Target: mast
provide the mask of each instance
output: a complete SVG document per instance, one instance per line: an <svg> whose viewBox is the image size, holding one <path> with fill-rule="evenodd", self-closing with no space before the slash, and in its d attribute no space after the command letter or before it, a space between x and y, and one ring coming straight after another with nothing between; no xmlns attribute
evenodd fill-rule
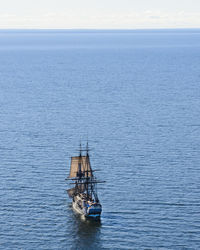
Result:
<svg viewBox="0 0 200 250"><path fill-rule="evenodd" d="M104 181L101 181L97 180L93 174L93 170L92 170L90 162L89 150L88 141L85 149L82 149L82 145L80 142L80 148L78 156L72 157L71 158L71 162L70 173L68 179L72 180L74 182L69 184L75 184L75 187L68 190L68 193L70 197L79 193L85 193L86 196L89 201L90 198L94 199L93 198L98 202L97 189L96 191L97 185L97 183L104 183ZM84 150L85 154L83 156L82 153Z"/></svg>
<svg viewBox="0 0 200 250"><path fill-rule="evenodd" d="M81 179L83 175L82 170L82 165L81 167L82 161L82 152L81 141L80 143L80 150L78 160L78 167L76 175L77 177L76 184L75 186L76 192L80 192L82 188L81 182L83 181Z"/></svg>
<svg viewBox="0 0 200 250"><path fill-rule="evenodd" d="M78 168L77 176L80 180L82 176L81 162L82 155L81 142L80 143L80 151L79 155Z"/></svg>
<svg viewBox="0 0 200 250"><path fill-rule="evenodd" d="M89 160L89 155L88 150L89 152L88 147L88 142L87 140L86 153L86 179L87 177L86 181L86 185L87 199L89 197L88 184L88 179L89 175L88 174L89 170L88 166Z"/></svg>
<svg viewBox="0 0 200 250"><path fill-rule="evenodd" d="M98 198L96 190L95 190L97 186L97 182L94 177L93 179L93 174L92 169L90 164L89 153L88 141L87 140L86 149L86 157L87 161L86 159L87 169L87 180L86 178L87 182L87 198L89 195L89 183L90 185L90 195L92 199L92 194L93 194L96 201L98 202ZM90 181L89 178L88 172L90 171ZM90 170L88 168L89 164L90 166Z"/></svg>

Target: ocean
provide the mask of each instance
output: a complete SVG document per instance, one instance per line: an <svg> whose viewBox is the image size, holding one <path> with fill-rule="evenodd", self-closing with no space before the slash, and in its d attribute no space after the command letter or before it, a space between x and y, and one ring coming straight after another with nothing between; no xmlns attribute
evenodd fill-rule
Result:
<svg viewBox="0 0 200 250"><path fill-rule="evenodd" d="M0 30L0 222L0 249L149 249L200 249L200 58L200 29L183 29L181 30ZM69 175L70 157L78 154L79 143L86 144L87 140L91 149L90 154L92 168L100 170L95 173L98 178L107 182L98 186L98 193L103 209L101 222L86 220L72 211L71 202L65 190L70 187L65 178Z"/></svg>

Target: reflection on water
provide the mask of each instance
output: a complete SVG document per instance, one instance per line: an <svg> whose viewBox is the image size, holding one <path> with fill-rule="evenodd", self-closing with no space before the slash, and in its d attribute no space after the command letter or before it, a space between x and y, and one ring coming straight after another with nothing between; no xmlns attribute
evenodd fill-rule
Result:
<svg viewBox="0 0 200 250"><path fill-rule="evenodd" d="M99 219L89 218L85 218L85 216L77 214L71 207L71 212L70 212L72 220L71 221L71 232L73 236L72 248L70 249L93 249L98 248L96 249L102 248L101 243L100 234L101 236L101 220Z"/></svg>

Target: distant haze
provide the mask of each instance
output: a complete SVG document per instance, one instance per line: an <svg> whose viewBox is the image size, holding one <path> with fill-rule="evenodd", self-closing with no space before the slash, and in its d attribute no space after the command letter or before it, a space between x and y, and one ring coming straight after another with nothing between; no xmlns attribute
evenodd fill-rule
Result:
<svg viewBox="0 0 200 250"><path fill-rule="evenodd" d="M0 28L3 29L11 28L18 29L28 28L63 29L128 29L153 28L200 28L200 1L198 0L144 0L90 0L33 0L19 0L15 1L11 0L0 0Z"/></svg>

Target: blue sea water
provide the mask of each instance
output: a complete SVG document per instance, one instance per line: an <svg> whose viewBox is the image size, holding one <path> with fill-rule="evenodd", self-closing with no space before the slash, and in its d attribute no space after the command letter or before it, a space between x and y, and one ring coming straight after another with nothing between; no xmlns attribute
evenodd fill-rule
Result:
<svg viewBox="0 0 200 250"><path fill-rule="evenodd" d="M0 30L0 249L200 249L200 58L200 30L163 30L117 31L34 30L30 31L16 30ZM98 194L103 207L101 222L85 220L73 212L66 190L69 186L65 180L69 171L70 157L76 154L81 139L84 144L88 137L91 150L91 163L93 167L102 171L95 172L99 179L106 180L105 184L99 185Z"/></svg>

